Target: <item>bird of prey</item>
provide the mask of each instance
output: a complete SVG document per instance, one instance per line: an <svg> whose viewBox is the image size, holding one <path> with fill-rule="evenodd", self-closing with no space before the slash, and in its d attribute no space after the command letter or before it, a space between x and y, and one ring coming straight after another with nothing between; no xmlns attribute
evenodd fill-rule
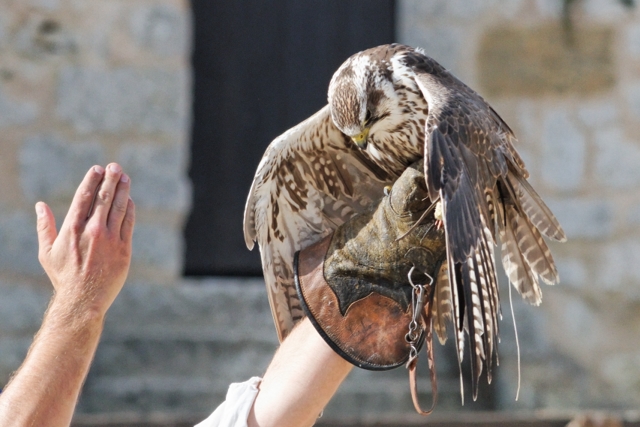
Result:
<svg viewBox="0 0 640 427"><path fill-rule="evenodd" d="M419 49L392 43L360 52L345 60L330 81L327 106L275 139L268 147L257 169L246 204L244 219L244 237L249 250L258 241L269 299L279 338L283 339L303 314L295 291L292 267L294 253L320 240L353 216L383 197L385 186L392 184L408 165L422 158L430 200L439 201L445 233L447 261L436 281L433 308L434 328L442 343L447 338L446 320L452 321L459 362L463 359L464 330L469 335L474 400L484 361L489 382L498 335L499 300L493 247L500 241L503 264L510 282L528 302L537 305L541 300L539 278L550 285L558 281L558 274L549 249L542 236L563 242L566 237L556 218L527 181L528 173L514 146L516 138L511 129L483 98Z"/></svg>

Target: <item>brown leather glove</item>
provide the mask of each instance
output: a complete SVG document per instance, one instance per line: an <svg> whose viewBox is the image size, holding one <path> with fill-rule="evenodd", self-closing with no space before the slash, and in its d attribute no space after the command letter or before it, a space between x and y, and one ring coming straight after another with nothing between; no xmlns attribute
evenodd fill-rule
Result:
<svg viewBox="0 0 640 427"><path fill-rule="evenodd" d="M396 182L389 193L369 211L356 216L338 228L334 234L296 254L294 264L296 287L304 310L320 334L335 351L352 364L369 370L384 370L396 367L415 357L424 340L425 332L430 333L430 325L426 324L436 276L445 255L444 231L435 226L434 205L429 200L421 163L408 168Z"/></svg>

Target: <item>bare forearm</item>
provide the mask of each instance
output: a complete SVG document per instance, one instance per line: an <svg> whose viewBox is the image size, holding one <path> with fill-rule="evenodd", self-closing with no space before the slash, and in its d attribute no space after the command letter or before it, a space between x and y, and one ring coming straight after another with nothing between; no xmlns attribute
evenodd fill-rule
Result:
<svg viewBox="0 0 640 427"><path fill-rule="evenodd" d="M248 421L249 427L262 427L273 426L290 427L312 426L322 411L352 368L350 364L335 353L324 341L315 330L308 319L304 319L283 342L266 372Z"/></svg>
<svg viewBox="0 0 640 427"><path fill-rule="evenodd" d="M45 317L42 326L35 339L23 364L0 397L0 426L69 426L79 394L97 346L102 329L103 318L101 314L85 310L81 307L73 307L63 301L59 301L54 298Z"/></svg>

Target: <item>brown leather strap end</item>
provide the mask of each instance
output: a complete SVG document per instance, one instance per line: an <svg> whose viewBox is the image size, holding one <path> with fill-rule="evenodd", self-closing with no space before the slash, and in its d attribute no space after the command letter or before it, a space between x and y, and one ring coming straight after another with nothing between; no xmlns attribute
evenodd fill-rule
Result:
<svg viewBox="0 0 640 427"><path fill-rule="evenodd" d="M430 415L435 408L437 401L437 381L435 368L431 327L429 326L426 333L426 349L428 357L428 362L430 373L430 380L432 388L432 404L429 410L423 410L419 401L417 381L417 364L418 358L416 357L408 363L410 387L414 407L418 414L425 416Z"/></svg>

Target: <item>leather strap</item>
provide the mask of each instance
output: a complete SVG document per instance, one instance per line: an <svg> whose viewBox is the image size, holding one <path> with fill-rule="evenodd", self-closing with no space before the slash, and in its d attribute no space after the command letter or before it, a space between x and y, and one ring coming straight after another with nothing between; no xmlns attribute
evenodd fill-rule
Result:
<svg viewBox="0 0 640 427"><path fill-rule="evenodd" d="M434 358L432 332L432 319L430 315L425 315L423 311L423 319L426 325L425 338L425 347L428 359L428 365L430 372L430 380L432 388L432 404L430 409L425 411L422 408L419 401L417 381L417 364L418 358L417 356L408 362L407 366L409 373L410 388L414 407L418 414L426 416L432 413L437 402L437 382ZM428 303L425 308L425 312L430 312Z"/></svg>

